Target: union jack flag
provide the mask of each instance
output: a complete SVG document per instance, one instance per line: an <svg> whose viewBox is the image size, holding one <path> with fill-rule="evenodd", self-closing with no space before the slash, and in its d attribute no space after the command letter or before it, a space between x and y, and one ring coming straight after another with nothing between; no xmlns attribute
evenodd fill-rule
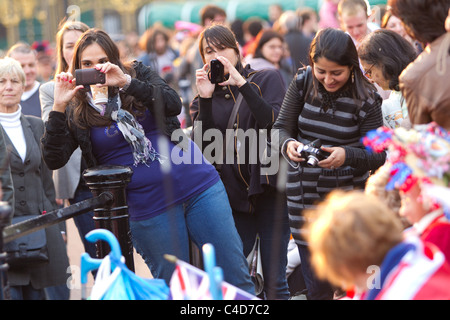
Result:
<svg viewBox="0 0 450 320"><path fill-rule="evenodd" d="M208 274L204 271L197 268L187 263L177 259L175 270L170 281L170 291L169 300L213 300L210 290L210 282ZM222 295L224 300L259 300L256 296L250 294L226 282L222 282Z"/></svg>
<svg viewBox="0 0 450 320"><path fill-rule="evenodd" d="M390 264L388 260L392 261L396 259L385 259L381 267L382 283L381 288L377 290L370 290L367 295L367 299L386 300L450 300L450 266L447 264L443 253L430 243L424 243L414 236L409 236L403 243L394 248L391 252L397 250L397 257L399 252L402 259L399 262Z"/></svg>

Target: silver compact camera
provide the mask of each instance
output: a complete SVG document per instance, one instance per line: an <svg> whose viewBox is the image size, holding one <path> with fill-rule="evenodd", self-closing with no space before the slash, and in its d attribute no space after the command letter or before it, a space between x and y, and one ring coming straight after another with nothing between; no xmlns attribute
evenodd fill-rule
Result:
<svg viewBox="0 0 450 320"><path fill-rule="evenodd" d="M308 166L312 167L316 167L319 161L326 159L330 154L330 153L322 150L319 148L323 145L320 139L316 139L310 143L299 147L297 151L301 156L302 158L306 159L306 162Z"/></svg>

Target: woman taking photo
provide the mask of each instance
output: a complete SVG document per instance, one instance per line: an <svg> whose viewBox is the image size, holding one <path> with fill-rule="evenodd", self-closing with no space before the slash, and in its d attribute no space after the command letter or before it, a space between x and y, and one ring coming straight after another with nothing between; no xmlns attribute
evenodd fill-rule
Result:
<svg viewBox="0 0 450 320"><path fill-rule="evenodd" d="M352 40L345 32L335 29L322 29L316 36L312 42L309 55L311 68L300 70L297 76L291 83L288 89L279 115L273 127L279 130L281 152L289 163L286 190L288 201L290 227L300 253L302 270L308 292L307 299L330 299L334 296L330 286L317 280L310 267L308 247L304 237L303 225L305 221L302 210L311 208L327 194L336 188L351 189L363 188L370 170L375 170L384 163L385 153L373 154L366 150L360 140L369 131L382 126L381 105L382 101L373 85L365 78L361 71L357 52ZM317 164L310 156L319 153L313 149L302 151L303 147L309 145L318 139L322 142L322 155ZM320 150L319 144L315 144L315 149Z"/></svg>
<svg viewBox="0 0 450 320"><path fill-rule="evenodd" d="M236 38L229 28L221 25L215 25L206 29L200 36L199 48L204 64L203 68L196 71L196 83L199 95L193 100L190 108L192 120L194 124L193 135L196 142L207 130L214 129L221 132L222 143L226 143L226 129L240 129L245 133L266 131L268 133L278 113L284 96L285 88L279 73L272 69L255 71L248 66L244 68L240 59L240 52ZM284 194L279 193L276 188L276 175L266 175L261 172L260 159L250 161L251 157L258 153L259 140L264 138L256 134L256 139L241 140L235 130L234 142L226 146L226 156L233 155L232 161L224 161L222 165L216 163L218 170L220 166L221 177L227 191L237 229L244 244L244 254L248 256L255 242L256 235L259 234L264 283L262 297L269 299L287 299L289 295L286 279L287 247L289 239L288 217ZM209 73L212 60L218 60L224 65L224 77L216 84L211 82ZM241 105L235 116L231 116L235 103L242 97ZM203 150L206 151L206 142L202 140ZM234 145L236 149L232 148L232 154L229 148ZM231 158L223 156L225 160Z"/></svg>
<svg viewBox="0 0 450 320"><path fill-rule="evenodd" d="M249 275L247 263L242 251L242 244L235 228L226 192L214 167L205 161L198 164L175 163L174 157L181 154L194 157L201 153L193 142L186 138L174 144L169 138L175 131L182 132L177 116L181 110L181 101L178 95L156 72L136 61L126 65L121 64L119 50L110 37L102 30L90 29L81 36L75 48L71 72L58 74L55 79L55 99L42 141L45 161L54 170L66 163L74 150L79 146L88 167L100 165L120 165L132 167L134 174L126 189L131 233L134 246L143 257L154 277L163 279L169 284L175 266L164 258L165 254L176 255L180 260L189 261L189 238L200 248L207 242L215 246L217 263L224 271L224 280L250 293L254 293L254 287ZM91 93L92 88L83 89L83 85L77 85L73 75L76 69L96 69L105 75L105 85L94 85L93 89L107 86L108 102L100 105L94 103Z"/></svg>

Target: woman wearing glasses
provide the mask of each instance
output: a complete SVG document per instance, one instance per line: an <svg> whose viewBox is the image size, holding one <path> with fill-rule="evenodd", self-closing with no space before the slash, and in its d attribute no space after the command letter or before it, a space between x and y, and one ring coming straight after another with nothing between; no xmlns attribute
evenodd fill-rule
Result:
<svg viewBox="0 0 450 320"><path fill-rule="evenodd" d="M289 163L286 189L291 231L299 250L303 275L307 289L307 299L331 299L334 293L328 283L323 283L317 279L310 265L308 245L304 237L304 210L312 208L331 191L338 188L349 190L363 188L371 170L375 170L385 162L385 153L371 153L361 144L361 139L370 131L382 126L381 105L382 101L375 88L361 72L357 51L350 36L341 30L328 28L320 31L312 41L309 54L311 69L300 70L288 89L279 114L273 128L279 130L281 152ZM321 140L322 146L321 150L326 152L325 157L314 166L310 165L310 153L300 152L303 147L310 144L317 139Z"/></svg>
<svg viewBox="0 0 450 320"><path fill-rule="evenodd" d="M378 84L384 90L391 90L389 98L384 100L382 105L383 121L383 125L393 129L400 126L409 128L410 124L406 102L400 91L399 84L399 77L402 72L410 63L414 61L417 55L415 48L405 39L394 31L384 29L380 29L371 33L363 40L358 49L358 52L365 75L373 82Z"/></svg>

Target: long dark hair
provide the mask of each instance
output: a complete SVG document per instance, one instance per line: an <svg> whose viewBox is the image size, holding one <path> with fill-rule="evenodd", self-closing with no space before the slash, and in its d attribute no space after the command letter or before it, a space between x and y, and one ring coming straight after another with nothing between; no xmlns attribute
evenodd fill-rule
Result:
<svg viewBox="0 0 450 320"><path fill-rule="evenodd" d="M322 57L334 62L342 66L349 66L351 73L347 83L344 87L350 91L354 99L363 100L374 97L375 87L367 79L363 74L360 68L358 53L354 44L350 36L341 30L332 28L325 28L318 32L311 43L309 55L310 65L313 66L318 59ZM314 93L317 97L318 91L319 83L315 76L313 77Z"/></svg>
<svg viewBox="0 0 450 320"><path fill-rule="evenodd" d="M253 57L256 58L263 58L267 60L266 57L263 56L262 51L263 46L269 41L275 38L279 39L283 44L284 42L284 37L279 33L275 31L270 29L265 29L267 30L262 30L258 35L255 41L257 43Z"/></svg>
<svg viewBox="0 0 450 320"><path fill-rule="evenodd" d="M234 34L231 29L223 25L219 24L215 24L207 28L200 34L199 41L199 50L203 61L205 64L205 57L203 49L203 41L204 39L209 46L213 46L222 49L226 48L230 48L235 51L238 57L238 61L236 66L235 66L238 71L241 71L243 69L240 52L236 38Z"/></svg>
<svg viewBox="0 0 450 320"><path fill-rule="evenodd" d="M91 29L82 34L75 47L72 64L72 74L75 74L75 69L81 69L81 57L84 50L91 45L95 43L99 45L105 52L108 58L109 62L118 66L124 71L122 72L129 74L133 77L135 76L134 70L129 63L125 64L121 62L119 50L117 46L107 33L99 29ZM74 119L77 126L84 128L94 126L103 126L111 124L111 120L104 117L88 105L88 101L86 95L86 90L80 90L76 95L74 111ZM122 108L133 113L137 110L142 111L144 110L144 106L140 105L132 96L120 93L120 97L122 102ZM115 87L108 87L108 96L116 96L119 92L119 88Z"/></svg>
<svg viewBox="0 0 450 320"><path fill-rule="evenodd" d="M383 29L379 29L366 36L359 46L358 51L360 59L366 62L370 65L374 65L382 70L383 77L389 81L389 89L399 91L399 77L401 73L410 63L416 59L417 55L415 48L405 39L394 31Z"/></svg>

